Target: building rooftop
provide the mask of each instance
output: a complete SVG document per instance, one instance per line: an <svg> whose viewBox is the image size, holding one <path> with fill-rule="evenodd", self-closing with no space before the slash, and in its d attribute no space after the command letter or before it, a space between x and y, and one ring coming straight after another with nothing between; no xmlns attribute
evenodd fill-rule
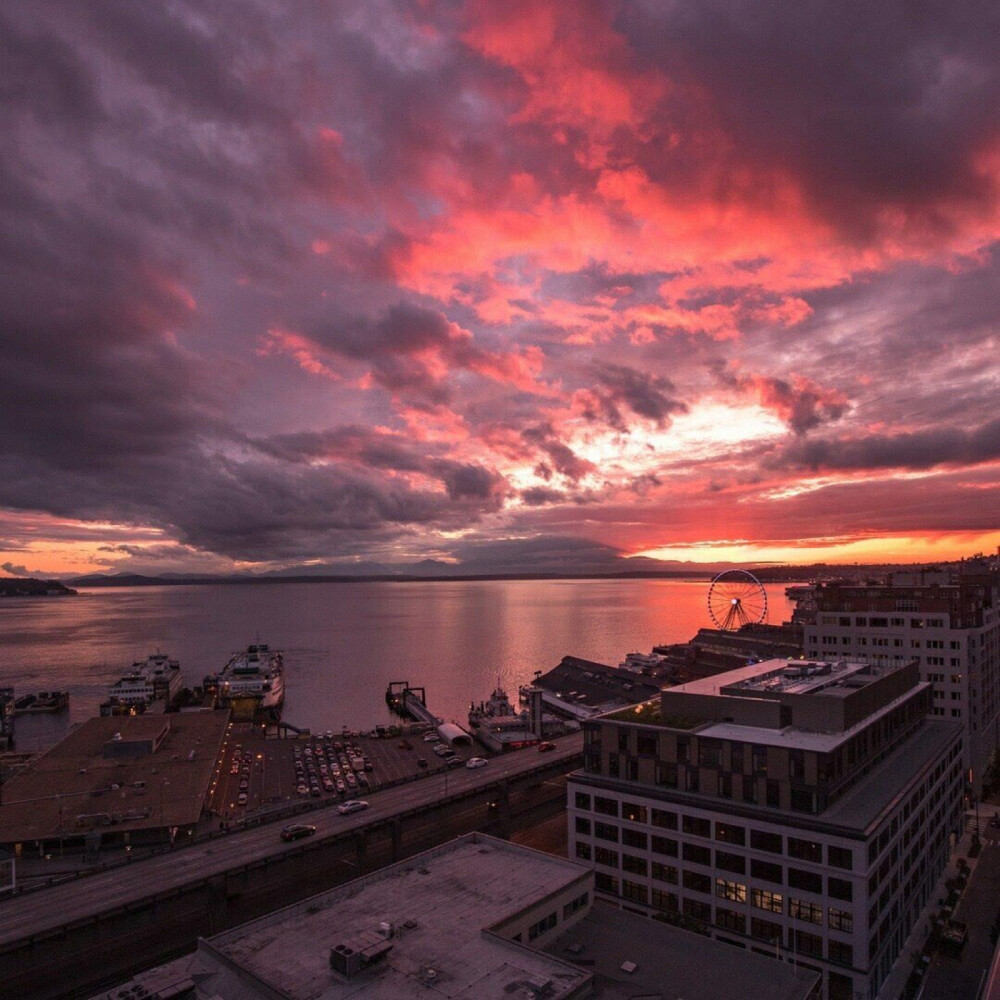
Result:
<svg viewBox="0 0 1000 1000"><path fill-rule="evenodd" d="M565 656L556 667L535 679L534 684L574 705L592 708L611 707L615 705L629 705L652 697L659 691L660 685L632 671L606 665L572 656Z"/></svg>
<svg viewBox="0 0 1000 1000"><path fill-rule="evenodd" d="M598 902L580 922L544 949L548 954L585 965L594 975L595 995L605 1000L632 1000L637 997L692 1000L715 1000L737 996L751 1000L799 1000L818 993L819 974L798 967Z"/></svg>
<svg viewBox="0 0 1000 1000"><path fill-rule="evenodd" d="M659 698L604 714L601 719L696 732L701 736L828 751L927 687L921 684L917 661L887 665L860 663L774 659L663 689Z"/></svg>
<svg viewBox="0 0 1000 1000"><path fill-rule="evenodd" d="M94 828L107 832L191 825L198 821L229 718L228 712L201 712L94 718L85 722L5 784L0 819L3 843L11 843L79 836Z"/></svg>
<svg viewBox="0 0 1000 1000"><path fill-rule="evenodd" d="M927 719L913 735L883 759L822 813L818 818L829 823L865 830L876 825L881 816L922 772L929 762L942 757L962 728L959 722Z"/></svg>
<svg viewBox="0 0 1000 1000"><path fill-rule="evenodd" d="M423 996L461 1000L556 1000L588 996L623 999L648 994L660 996L669 981L670 997L709 1000L732 996L733 982L740 982L740 996L773 1000L806 1000L818 976L689 932L600 904L585 906L550 947L540 950L512 939L529 924L584 892L593 899L593 872L587 866L478 834L471 834L203 941L195 953L136 976L131 982L100 995L103 1000L184 995L195 1000L347 1000L391 1000ZM330 969L330 951L346 944L375 961L349 978ZM630 973L621 968L626 961L636 965Z"/></svg>
<svg viewBox="0 0 1000 1000"><path fill-rule="evenodd" d="M875 680L880 675L877 671L873 674L870 664L857 662L778 658L752 664L712 677L698 679L670 688L671 694L730 695L751 697L770 694L813 694L822 693L840 697L849 690L855 690Z"/></svg>
<svg viewBox="0 0 1000 1000"><path fill-rule="evenodd" d="M890 713L913 694L910 690L866 716L854 725L842 730L833 732L822 732L801 729L791 726L778 730L766 727L759 727L727 722L707 724L698 730L698 735L711 738L747 742L827 753L848 741L880 718ZM916 687L925 688L931 686L926 682L922 682Z"/></svg>
<svg viewBox="0 0 1000 1000"><path fill-rule="evenodd" d="M588 867L478 834L469 835L201 942L198 952L132 980L152 991L150 983L197 981L196 997L248 1000L280 996L296 1000L339 1000L346 997L391 1000L423 994L465 1000L524 1000L533 986L551 985L542 995L553 1000L574 995L590 981L588 971L503 937L502 924L518 913L575 884L592 895L593 874ZM344 945L383 953L381 960L348 979L335 973L330 966L331 949ZM378 931L383 921L393 924L393 936L386 940Z"/></svg>

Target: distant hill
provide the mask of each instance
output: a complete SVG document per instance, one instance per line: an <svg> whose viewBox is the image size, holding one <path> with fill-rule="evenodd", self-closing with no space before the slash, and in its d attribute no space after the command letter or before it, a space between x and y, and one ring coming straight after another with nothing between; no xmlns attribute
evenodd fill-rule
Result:
<svg viewBox="0 0 1000 1000"><path fill-rule="evenodd" d="M69 596L75 595L77 592L56 580L41 580L33 578L0 578L0 597L21 597L25 596L36 597Z"/></svg>

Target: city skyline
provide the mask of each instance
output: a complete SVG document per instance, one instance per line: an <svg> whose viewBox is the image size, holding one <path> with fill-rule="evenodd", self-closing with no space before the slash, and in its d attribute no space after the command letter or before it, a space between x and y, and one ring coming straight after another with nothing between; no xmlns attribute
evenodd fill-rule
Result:
<svg viewBox="0 0 1000 1000"><path fill-rule="evenodd" d="M1000 80L993 45L1000 19L994 5L765 8L706 2L684 8L650 3L345 3L294 8L263 2L235 6L36 3L0 14L4 63L0 373L0 569L8 575L255 571L314 566L334 572L435 561L482 571L621 571L650 562L879 562L953 559L1000 546L1000 434L996 304L1000 299Z"/></svg>

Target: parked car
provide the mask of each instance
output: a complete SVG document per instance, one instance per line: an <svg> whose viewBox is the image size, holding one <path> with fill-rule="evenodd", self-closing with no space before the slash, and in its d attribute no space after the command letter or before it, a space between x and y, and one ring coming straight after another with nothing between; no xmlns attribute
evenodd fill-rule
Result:
<svg viewBox="0 0 1000 1000"><path fill-rule="evenodd" d="M369 807L369 802L362 800L348 800L338 807L340 814L346 815L365 810Z"/></svg>
<svg viewBox="0 0 1000 1000"><path fill-rule="evenodd" d="M240 792L237 798L237 803L240 805L246 805L248 801L248 797L246 792Z"/></svg>
<svg viewBox="0 0 1000 1000"><path fill-rule="evenodd" d="M316 827L308 824L293 824L282 829L280 836L283 841L291 841L304 838L316 834Z"/></svg>
<svg viewBox="0 0 1000 1000"><path fill-rule="evenodd" d="M461 766L464 763L462 759L456 755L448 758L443 762L448 766L453 767Z"/></svg>
<svg viewBox="0 0 1000 1000"><path fill-rule="evenodd" d="M428 768L428 762L426 758L420 757L417 761L418 766L422 768Z"/></svg>
<svg viewBox="0 0 1000 1000"><path fill-rule="evenodd" d="M489 763L487 759L479 757L473 757L468 760L465 766L470 769L480 768L485 766Z"/></svg>

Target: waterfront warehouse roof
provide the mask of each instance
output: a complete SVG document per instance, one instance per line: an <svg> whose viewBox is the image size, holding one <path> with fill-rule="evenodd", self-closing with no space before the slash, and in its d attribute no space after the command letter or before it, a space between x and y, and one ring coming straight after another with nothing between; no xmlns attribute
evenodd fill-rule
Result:
<svg viewBox="0 0 1000 1000"><path fill-rule="evenodd" d="M594 995L606 1000L629 1000L636 997L677 997L686 1000L719 1000L737 997L753 1000L802 1000L815 995L820 978L816 973L685 930L598 902L581 921L545 948L546 953L585 965L594 974ZM669 982L669 993L663 989Z"/></svg>
<svg viewBox="0 0 1000 1000"><path fill-rule="evenodd" d="M93 829L106 833L159 829L166 826L185 827L197 823L228 723L228 712L204 712L92 718L83 723L4 785L0 819L0 835L7 844L78 837Z"/></svg>
<svg viewBox="0 0 1000 1000"><path fill-rule="evenodd" d="M556 667L535 679L534 684L574 706L609 709L616 705L630 705L657 695L660 690L660 685L635 672L571 656L565 656Z"/></svg>

